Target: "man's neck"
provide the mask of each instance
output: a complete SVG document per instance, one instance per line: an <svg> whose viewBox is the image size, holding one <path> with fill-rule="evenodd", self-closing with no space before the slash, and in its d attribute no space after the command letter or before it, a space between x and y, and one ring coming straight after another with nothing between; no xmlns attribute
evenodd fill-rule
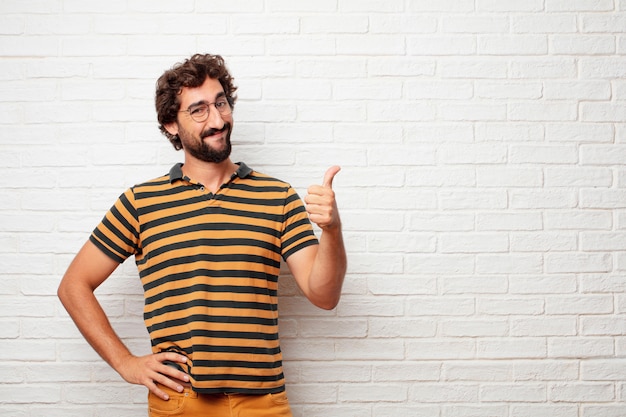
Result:
<svg viewBox="0 0 626 417"><path fill-rule="evenodd" d="M236 172L238 166L235 164L228 158L224 161L219 163L211 163L198 160L187 156L184 164L182 168L183 174L192 180L200 182L206 189L213 193L217 192L222 185L230 180L231 176Z"/></svg>

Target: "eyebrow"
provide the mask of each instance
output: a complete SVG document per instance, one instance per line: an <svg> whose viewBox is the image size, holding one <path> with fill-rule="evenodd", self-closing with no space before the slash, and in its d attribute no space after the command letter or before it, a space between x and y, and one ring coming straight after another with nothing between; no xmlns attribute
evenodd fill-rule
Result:
<svg viewBox="0 0 626 417"><path fill-rule="evenodd" d="M202 104L207 104L211 103L206 100L202 100L192 103L187 107L188 109ZM220 99L221 98L226 97L226 96L225 92L221 91L223 92L218 93L215 98L216 101Z"/></svg>

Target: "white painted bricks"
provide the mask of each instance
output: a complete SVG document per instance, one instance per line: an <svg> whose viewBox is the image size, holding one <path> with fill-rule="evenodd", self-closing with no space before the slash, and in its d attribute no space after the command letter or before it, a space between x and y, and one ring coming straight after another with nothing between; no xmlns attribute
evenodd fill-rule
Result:
<svg viewBox="0 0 626 417"><path fill-rule="evenodd" d="M228 2L120 0L101 2L74 0L34 1L4 0L0 5L0 338L0 414L14 417L53 416L146 416L146 389L125 384L86 344L55 297L56 287L70 260L113 201L128 186L164 173L181 158L158 131L153 106L154 82L164 69L198 51L223 54L240 88L235 114L234 158L292 183L302 195L334 163L344 167L335 181L350 262L341 304L331 313L315 309L304 300L287 272L281 279L281 330L289 394L296 417L471 417L624 417L626 404L626 0L393 0L292 2L285 0L241 0ZM118 333L137 355L150 352L142 318L142 293L132 259L120 268L97 292Z"/></svg>

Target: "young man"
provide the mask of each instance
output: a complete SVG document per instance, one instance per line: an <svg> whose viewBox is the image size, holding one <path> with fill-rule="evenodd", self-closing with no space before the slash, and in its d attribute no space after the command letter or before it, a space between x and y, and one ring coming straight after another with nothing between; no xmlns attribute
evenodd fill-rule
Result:
<svg viewBox="0 0 626 417"><path fill-rule="evenodd" d="M285 260L301 290L312 303L324 309L332 309L338 303L346 267L346 256L332 182L340 167L331 167L324 176L323 183L309 188L305 207L295 191L288 184L252 170L243 163L233 163L230 158L233 123L232 110L236 100L234 82L221 56L197 54L167 71L158 79L155 103L161 130L176 148L184 151L184 164L176 164L168 174L130 188L120 196L71 263L59 286L58 295L75 323L91 346L128 382L145 385L149 390L150 415L205 416L292 416L285 393L281 351L278 339L277 286L281 258ZM134 255L145 294L144 319L150 335L153 353L142 357L134 356L115 333L94 294L95 289L110 276L117 266ZM310 220L323 229L319 241L313 232Z"/></svg>

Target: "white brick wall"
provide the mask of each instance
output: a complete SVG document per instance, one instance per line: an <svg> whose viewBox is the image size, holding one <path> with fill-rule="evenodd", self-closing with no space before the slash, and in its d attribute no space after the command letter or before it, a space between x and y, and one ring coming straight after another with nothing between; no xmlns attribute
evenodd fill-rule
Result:
<svg viewBox="0 0 626 417"><path fill-rule="evenodd" d="M0 0L0 415L12 417L97 417L146 416L146 389L125 384L85 343L55 297L56 287L70 260L117 195L132 184L161 174L181 158L157 130L153 106L154 82L164 69L198 51L224 54L240 88L236 114L234 158L294 184L302 194L333 163L344 167L335 182L345 227L350 265L341 304L331 313L308 306L287 274L281 279L281 329L290 398L297 417L624 417L626 412L626 0L324 0L300 2L285 0L242 0L225 2L145 0ZM137 354L150 350L142 320L141 289L131 260L97 291L117 331Z"/></svg>

